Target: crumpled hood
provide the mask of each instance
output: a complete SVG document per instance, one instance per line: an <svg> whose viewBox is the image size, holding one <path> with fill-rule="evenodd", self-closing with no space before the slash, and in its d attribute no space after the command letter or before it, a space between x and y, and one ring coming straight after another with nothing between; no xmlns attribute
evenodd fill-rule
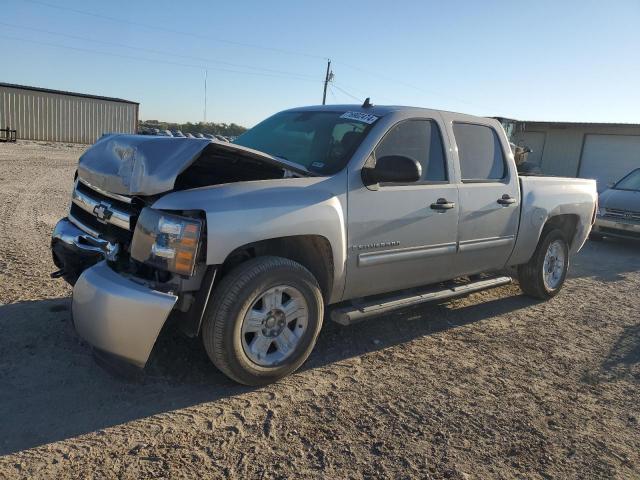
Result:
<svg viewBox="0 0 640 480"><path fill-rule="evenodd" d="M604 208L617 209L638 212L640 212L640 192L634 191L624 190L608 189L600 194L599 201L599 205Z"/></svg>
<svg viewBox="0 0 640 480"><path fill-rule="evenodd" d="M195 161L207 148L230 152L249 158L261 161L306 176L314 175L301 166L256 150L229 143L212 140L123 134L109 134L102 137L79 158L78 176L90 184L109 192L125 195L152 195L172 190L177 176Z"/></svg>

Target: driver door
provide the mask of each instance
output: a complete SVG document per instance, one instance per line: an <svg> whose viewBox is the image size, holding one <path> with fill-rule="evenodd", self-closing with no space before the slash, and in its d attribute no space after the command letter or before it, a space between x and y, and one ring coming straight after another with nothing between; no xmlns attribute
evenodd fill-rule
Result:
<svg viewBox="0 0 640 480"><path fill-rule="evenodd" d="M374 159L395 155L409 157L419 162L422 168L420 181L408 184L389 184L381 183L377 189L368 188L361 182L350 187L348 195L348 220L347 282L344 299L354 298L442 281L451 278L456 251L459 205L457 186L451 180L454 176L443 147L442 128L439 119L406 119L396 124L388 131L372 153ZM444 200L449 205L444 209L438 207ZM359 174L350 177L360 179Z"/></svg>

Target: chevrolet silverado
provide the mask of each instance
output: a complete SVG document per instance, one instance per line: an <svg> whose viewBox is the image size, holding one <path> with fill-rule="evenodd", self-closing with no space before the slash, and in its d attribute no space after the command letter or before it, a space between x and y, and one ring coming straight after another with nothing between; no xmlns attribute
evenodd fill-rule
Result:
<svg viewBox="0 0 640 480"><path fill-rule="evenodd" d="M73 285L72 316L75 329L99 354L143 368L166 321L176 322L187 335L201 337L209 358L227 376L246 385L270 383L298 369L311 353L325 317L346 325L417 303L444 299L508 283L516 275L525 294L548 300L562 289L571 255L579 251L589 234L596 215L597 194L594 180L518 175L506 134L497 120L423 108L365 105L299 107L276 113L230 143L215 140L129 135L105 135L79 158L69 214L54 227L51 245L57 273Z"/></svg>

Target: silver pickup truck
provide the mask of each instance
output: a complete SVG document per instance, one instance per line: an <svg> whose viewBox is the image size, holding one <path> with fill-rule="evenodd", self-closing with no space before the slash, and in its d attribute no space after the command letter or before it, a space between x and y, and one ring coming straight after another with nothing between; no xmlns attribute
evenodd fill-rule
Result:
<svg viewBox="0 0 640 480"><path fill-rule="evenodd" d="M461 295L511 282L510 272L516 272L523 292L546 300L559 292L565 279L570 255L579 251L588 236L596 214L597 193L594 180L519 176L504 130L496 120L430 109L365 105L350 105L295 108L270 117L230 143L207 140L106 134L80 157L69 214L56 225L51 244L58 275L74 285L72 311L75 330L101 354L143 368L165 322L174 320L187 335L201 337L210 359L221 371L239 383L254 385L272 382L298 369L311 353L325 316L345 325L417 303Z"/></svg>

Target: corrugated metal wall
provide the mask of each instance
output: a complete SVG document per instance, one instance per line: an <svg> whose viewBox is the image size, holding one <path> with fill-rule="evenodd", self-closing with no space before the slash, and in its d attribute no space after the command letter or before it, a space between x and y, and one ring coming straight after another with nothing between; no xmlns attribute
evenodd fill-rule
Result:
<svg viewBox="0 0 640 480"><path fill-rule="evenodd" d="M17 129L17 139L41 140L90 144L94 142L104 133L136 133L138 104L112 101L53 93L43 92L0 86L0 128Z"/></svg>

